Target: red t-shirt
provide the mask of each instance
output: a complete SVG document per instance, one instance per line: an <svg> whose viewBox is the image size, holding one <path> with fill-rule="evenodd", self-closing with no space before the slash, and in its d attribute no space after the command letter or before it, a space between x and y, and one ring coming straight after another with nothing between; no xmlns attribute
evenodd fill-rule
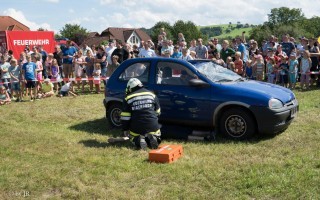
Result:
<svg viewBox="0 0 320 200"><path fill-rule="evenodd" d="M240 58L239 60L235 60L234 62L235 66L235 71L238 75L242 75L243 73L243 62Z"/></svg>

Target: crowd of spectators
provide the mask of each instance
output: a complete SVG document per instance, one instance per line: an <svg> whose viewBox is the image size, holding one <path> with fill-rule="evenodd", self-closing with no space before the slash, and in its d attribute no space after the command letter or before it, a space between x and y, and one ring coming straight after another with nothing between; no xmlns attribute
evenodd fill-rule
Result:
<svg viewBox="0 0 320 200"><path fill-rule="evenodd" d="M287 34L283 34L281 42L274 36L262 41L260 45L253 39L246 41L245 32L231 41L224 40L220 43L218 38L212 38L205 44L201 37L187 42L182 32L178 34L176 44L168 38L165 30L161 29L156 42L150 41L141 41L139 46L128 43L124 43L120 40L109 40L107 46L89 46L85 44L79 49L75 48L69 40L64 47L56 46L53 52L47 52L40 46L26 47L24 52L20 52L20 58L14 58L12 50L1 53L0 74L1 78L0 85L0 105L7 104L14 100L18 102L23 101L30 97L30 101L55 95L60 97L69 95L78 96L73 90L77 87L83 94L87 89L91 93L100 93L101 83L106 84L107 79L122 62L128 59L140 57L169 57L175 59L191 60L196 59L210 59L243 77L254 80L267 81L274 84L278 84L295 90L296 82L300 79L300 89L307 89L312 85L320 82L318 77L319 69L319 42L314 38L300 37L298 42Z"/></svg>

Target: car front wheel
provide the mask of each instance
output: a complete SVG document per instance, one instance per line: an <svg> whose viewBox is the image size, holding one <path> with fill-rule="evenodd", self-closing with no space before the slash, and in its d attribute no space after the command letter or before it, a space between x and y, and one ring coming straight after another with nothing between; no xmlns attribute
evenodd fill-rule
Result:
<svg viewBox="0 0 320 200"><path fill-rule="evenodd" d="M252 117L248 112L243 109L239 108L233 108L228 110L223 113L220 122L220 132L226 136L226 137L237 140L243 140L252 137L255 132L256 128L255 123Z"/></svg>
<svg viewBox="0 0 320 200"><path fill-rule="evenodd" d="M122 111L122 107L121 104L117 103L112 105L108 108L107 113L107 118L109 122L112 126L117 128L121 126L121 116L120 116Z"/></svg>

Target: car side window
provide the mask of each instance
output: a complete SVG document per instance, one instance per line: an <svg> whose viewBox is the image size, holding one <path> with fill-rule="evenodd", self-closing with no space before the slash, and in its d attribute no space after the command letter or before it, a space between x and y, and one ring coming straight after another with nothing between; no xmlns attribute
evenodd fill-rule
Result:
<svg viewBox="0 0 320 200"><path fill-rule="evenodd" d="M150 63L134 63L125 69L123 73L119 76L119 80L127 81L128 80L131 78L137 78L142 82L148 82L149 72L150 67Z"/></svg>
<svg viewBox="0 0 320 200"><path fill-rule="evenodd" d="M166 85L189 85L189 80L190 80L197 77L193 72L181 64L169 62L159 62L157 65L157 73L158 71L157 80L157 84Z"/></svg>

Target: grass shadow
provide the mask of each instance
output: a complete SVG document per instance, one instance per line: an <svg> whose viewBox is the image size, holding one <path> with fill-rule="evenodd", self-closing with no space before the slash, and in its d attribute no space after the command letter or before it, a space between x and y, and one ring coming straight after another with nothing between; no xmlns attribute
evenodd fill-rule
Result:
<svg viewBox="0 0 320 200"><path fill-rule="evenodd" d="M104 118L100 118L102 119L97 119L85 122L84 122L68 127L72 130L81 131L86 132L90 134L99 134L109 136L117 136L120 134L120 130L118 129L116 129L109 125L108 121Z"/></svg>
<svg viewBox="0 0 320 200"><path fill-rule="evenodd" d="M121 142L111 143L98 141L93 139L89 140L83 140L79 142L79 144L83 144L85 147L92 148L98 148L115 147L124 147L129 148L134 150L135 148L129 141Z"/></svg>

